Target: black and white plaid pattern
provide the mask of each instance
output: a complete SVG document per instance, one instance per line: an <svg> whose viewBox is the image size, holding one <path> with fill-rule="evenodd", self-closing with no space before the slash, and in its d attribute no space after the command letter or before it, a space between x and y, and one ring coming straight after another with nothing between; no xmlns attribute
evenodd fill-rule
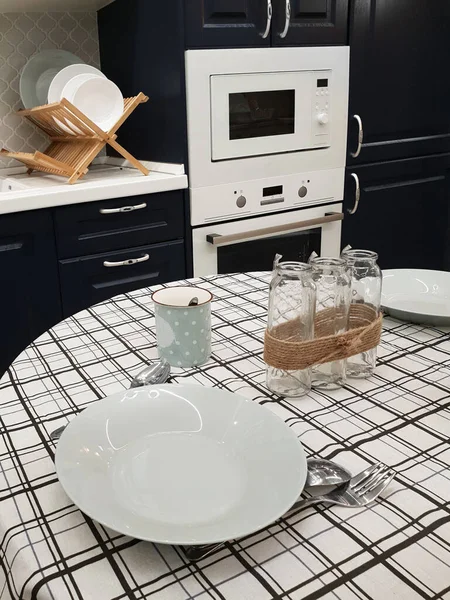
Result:
<svg viewBox="0 0 450 600"><path fill-rule="evenodd" d="M48 434L71 419L86 405L125 387L146 362L157 357L150 290L142 289L96 306L58 324L21 354L0 383L1 434L0 463L0 547L1 555L0 598L61 600L76 599L234 600L361 599L450 599L450 367L450 331L386 320L376 375L368 380L350 380L344 388L334 392L314 392L299 400L285 400L274 397L266 390L262 348L268 293L268 276L256 273L194 280L195 284L213 291L213 358L204 367L175 371L177 381L225 388L267 405L298 433L308 455L334 459L355 473L378 459L393 467L398 474L380 502L360 510L318 506L300 511L257 534L233 542L198 564L188 564L179 548L142 542L119 535L92 521L73 506L58 484L53 462L55 447Z"/></svg>

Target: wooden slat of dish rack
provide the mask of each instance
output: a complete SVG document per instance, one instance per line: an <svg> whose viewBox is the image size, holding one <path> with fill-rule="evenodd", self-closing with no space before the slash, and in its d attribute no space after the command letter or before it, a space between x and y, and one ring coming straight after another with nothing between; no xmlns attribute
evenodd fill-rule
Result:
<svg viewBox="0 0 450 600"><path fill-rule="evenodd" d="M0 154L20 161L28 167L28 173L37 170L69 178L69 184L74 183L81 177L87 173L89 165L104 147L109 144L135 167L145 175L150 174L148 170L116 141L116 132L140 103L148 102L148 97L141 92L138 96L124 99L124 112L114 126L107 132L103 131L82 112L67 100L63 98L60 102L17 112L27 118L50 137L51 142L45 152L26 153L18 152L10 152L4 149L0 150ZM74 130L73 135L66 129Z"/></svg>

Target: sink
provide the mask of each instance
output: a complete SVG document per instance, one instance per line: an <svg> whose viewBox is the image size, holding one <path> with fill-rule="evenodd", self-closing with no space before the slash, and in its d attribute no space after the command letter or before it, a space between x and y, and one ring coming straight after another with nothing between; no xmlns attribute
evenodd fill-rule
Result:
<svg viewBox="0 0 450 600"><path fill-rule="evenodd" d="M18 182L12 178L0 178L0 193L6 193L24 190L28 187L23 184Z"/></svg>

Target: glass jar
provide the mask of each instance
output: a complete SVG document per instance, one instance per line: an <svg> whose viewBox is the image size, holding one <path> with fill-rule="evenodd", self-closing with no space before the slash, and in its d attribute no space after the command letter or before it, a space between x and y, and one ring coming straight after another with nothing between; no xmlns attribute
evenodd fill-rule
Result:
<svg viewBox="0 0 450 600"><path fill-rule="evenodd" d="M268 314L268 332L280 339L298 342L312 339L314 330L315 296L315 286L312 280L312 267L308 264L297 262L276 262L270 287ZM311 368L295 371L280 369L267 365L267 387L273 392L281 396L296 397L303 395L311 389ZM284 328L277 328L284 324L288 325Z"/></svg>
<svg viewBox="0 0 450 600"><path fill-rule="evenodd" d="M378 257L377 253L372 251L355 249L345 249L342 253L341 257L346 261L351 279L351 304L362 303L374 309L375 313L379 314L381 303L382 277L381 271L377 263ZM373 373L376 365L377 347L347 359L347 377L363 378L370 377Z"/></svg>
<svg viewBox="0 0 450 600"><path fill-rule="evenodd" d="M350 301L351 281L345 260L337 258L316 257L309 260L312 267L312 277L316 287L316 309L315 338L337 335L347 331ZM343 359L312 366L312 388L337 389L345 383L346 373L346 361Z"/></svg>

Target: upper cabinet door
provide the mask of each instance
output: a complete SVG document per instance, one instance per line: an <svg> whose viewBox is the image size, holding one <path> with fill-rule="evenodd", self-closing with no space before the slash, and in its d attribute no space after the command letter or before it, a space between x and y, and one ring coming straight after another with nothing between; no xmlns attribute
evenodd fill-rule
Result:
<svg viewBox="0 0 450 600"><path fill-rule="evenodd" d="M274 14L272 30L272 45L276 46L327 45L344 45L348 43L348 0L273 0L273 8Z"/></svg>
<svg viewBox="0 0 450 600"><path fill-rule="evenodd" d="M268 46L270 42L270 33L272 17L272 0L189 0L185 5L186 33L186 48L212 48Z"/></svg>
<svg viewBox="0 0 450 600"><path fill-rule="evenodd" d="M356 159L351 155L358 149L358 120L351 117L349 125L349 164L370 162L450 151L450 70L448 64L450 53L450 2L446 0L354 0L352 4L350 26L351 64L350 91L350 117L356 114L360 117L363 131L363 141L360 153Z"/></svg>

